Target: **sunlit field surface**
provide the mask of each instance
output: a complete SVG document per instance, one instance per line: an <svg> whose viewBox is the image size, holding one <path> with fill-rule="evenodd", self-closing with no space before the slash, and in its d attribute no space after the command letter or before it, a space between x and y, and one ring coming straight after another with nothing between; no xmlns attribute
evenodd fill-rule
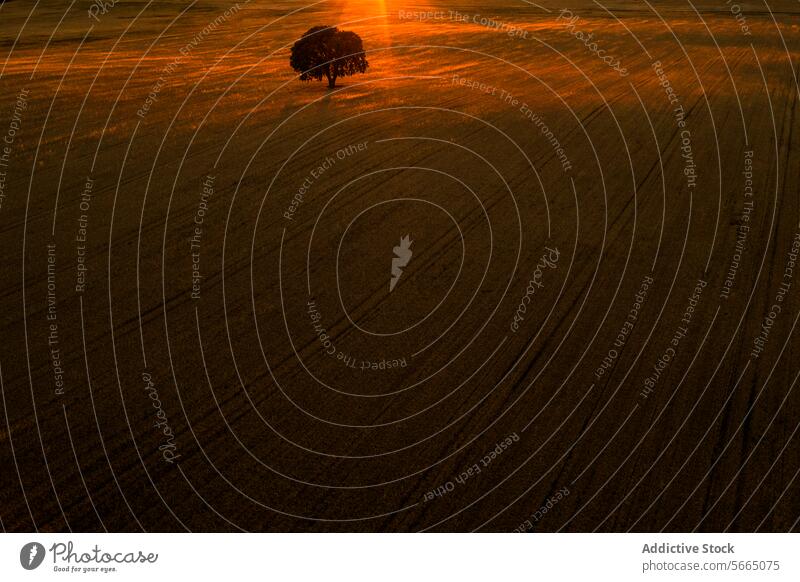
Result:
<svg viewBox="0 0 800 582"><path fill-rule="evenodd" d="M0 4L0 140L14 127L0 182L0 247L2 254L0 373L0 518L7 531L257 530L262 531L797 531L800 500L798 437L798 276L794 264L800 207L800 114L797 110L800 3L741 3L709 2L574 2L566 13L553 1L403 3L392 0L297 2L119 2L92 16L90 2L13 0ZM288 63L291 45L314 25L332 25L362 36L370 68L336 83L300 82ZM414 255L390 293L392 250L408 234Z"/></svg>

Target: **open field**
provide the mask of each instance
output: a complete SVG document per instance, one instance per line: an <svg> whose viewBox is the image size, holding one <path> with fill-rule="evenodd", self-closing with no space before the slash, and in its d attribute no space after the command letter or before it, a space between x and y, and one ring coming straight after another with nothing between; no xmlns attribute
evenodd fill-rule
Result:
<svg viewBox="0 0 800 582"><path fill-rule="evenodd" d="M0 4L0 327L0 521L7 531L257 530L262 531L798 531L799 487L800 271L795 263L800 247L800 2L739 3L712 2L578 1L566 11L551 1L403 3L395 0L299 2L120 2L91 18L91 2L13 1ZM317 23L354 31L363 38L370 69L329 91L324 83L301 83L288 65L290 46ZM413 254L390 292L393 249L408 234Z"/></svg>

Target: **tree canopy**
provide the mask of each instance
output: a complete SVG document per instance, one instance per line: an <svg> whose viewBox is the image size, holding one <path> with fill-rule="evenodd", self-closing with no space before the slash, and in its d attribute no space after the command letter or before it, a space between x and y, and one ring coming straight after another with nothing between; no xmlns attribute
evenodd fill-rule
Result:
<svg viewBox="0 0 800 582"><path fill-rule="evenodd" d="M303 81L327 79L329 88L335 87L337 78L365 72L369 66L363 49L362 39L355 33L351 31L340 31L337 27L325 26L315 26L307 31L292 47L291 51L290 64L294 70L300 73L299 79Z"/></svg>

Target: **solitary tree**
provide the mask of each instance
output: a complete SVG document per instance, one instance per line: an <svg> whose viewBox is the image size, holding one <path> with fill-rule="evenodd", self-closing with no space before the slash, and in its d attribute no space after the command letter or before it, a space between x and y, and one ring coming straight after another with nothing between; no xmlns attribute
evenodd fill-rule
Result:
<svg viewBox="0 0 800 582"><path fill-rule="evenodd" d="M334 88L337 78L366 72L368 64L363 48L362 40L356 33L349 31L340 31L336 27L324 26L317 26L310 29L292 46L290 64L292 68L300 73L299 77L302 81L327 79L329 88Z"/></svg>

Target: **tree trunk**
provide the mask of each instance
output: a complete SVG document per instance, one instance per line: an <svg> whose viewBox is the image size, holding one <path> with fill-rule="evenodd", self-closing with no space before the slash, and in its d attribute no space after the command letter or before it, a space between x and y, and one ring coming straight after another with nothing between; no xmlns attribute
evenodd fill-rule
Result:
<svg viewBox="0 0 800 582"><path fill-rule="evenodd" d="M328 87L332 89L333 88L335 88L336 81L337 77L335 72L331 77L329 74L328 78L329 84L328 82Z"/></svg>

